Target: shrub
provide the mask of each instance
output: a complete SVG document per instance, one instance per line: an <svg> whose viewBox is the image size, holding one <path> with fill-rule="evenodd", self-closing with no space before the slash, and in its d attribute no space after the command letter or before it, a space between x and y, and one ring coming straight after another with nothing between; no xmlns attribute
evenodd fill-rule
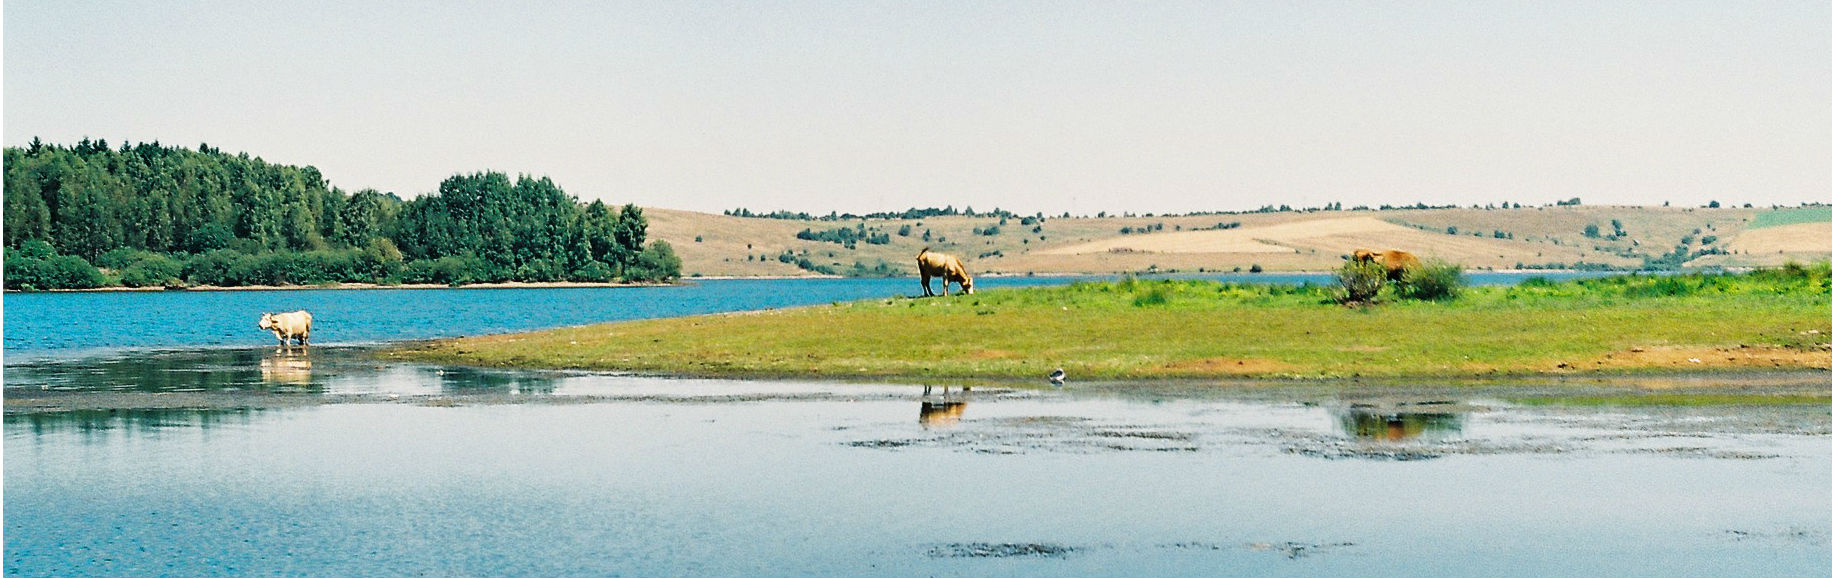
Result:
<svg viewBox="0 0 1832 578"><path fill-rule="evenodd" d="M1396 286L1399 295L1404 298L1424 300L1447 300L1456 298L1460 293L1464 284L1461 266L1440 260L1433 259L1406 271Z"/></svg>
<svg viewBox="0 0 1832 578"><path fill-rule="evenodd" d="M73 255L59 255L44 260L44 284L39 288L48 289L86 289L104 286L107 281L100 271L81 257Z"/></svg>
<svg viewBox="0 0 1832 578"><path fill-rule="evenodd" d="M171 286L178 285L185 264L163 255L148 253L142 258L126 266L121 272L120 284L130 287Z"/></svg>
<svg viewBox="0 0 1832 578"><path fill-rule="evenodd" d="M228 249L218 249L192 256L184 262L181 273L183 278L192 284L220 286L229 286L241 284L231 277L231 271L235 266L236 261L245 257L242 253Z"/></svg>
<svg viewBox="0 0 1832 578"><path fill-rule="evenodd" d="M8 248L4 266L4 285L6 289L15 290L36 290L48 288L45 284L48 273L43 259L26 257Z"/></svg>
<svg viewBox="0 0 1832 578"><path fill-rule="evenodd" d="M658 239L638 254L636 261L623 272L626 280L637 282L656 281L667 281L680 276L682 261L675 253L670 244ZM802 268L814 270L810 263ZM833 274L830 268L826 273Z"/></svg>
<svg viewBox="0 0 1832 578"><path fill-rule="evenodd" d="M1338 270L1337 278L1340 289L1337 296L1338 301L1346 304L1361 303L1372 303L1386 284L1386 271L1384 266L1375 262L1349 260Z"/></svg>
<svg viewBox="0 0 1832 578"><path fill-rule="evenodd" d="M431 283L451 285L456 285L479 280L473 273L485 270L488 266L480 259L473 256L448 256L435 259L423 259L408 262L401 270L401 280L406 283L417 284Z"/></svg>
<svg viewBox="0 0 1832 578"><path fill-rule="evenodd" d="M121 247L105 252L96 258L95 264L99 267L117 270L123 270L135 264L156 254L152 252L125 247Z"/></svg>
<svg viewBox="0 0 1832 578"><path fill-rule="evenodd" d="M1159 285L1151 287L1142 293L1137 295L1133 300L1133 306L1138 307L1164 305L1168 303L1170 291L1169 288L1163 285Z"/></svg>

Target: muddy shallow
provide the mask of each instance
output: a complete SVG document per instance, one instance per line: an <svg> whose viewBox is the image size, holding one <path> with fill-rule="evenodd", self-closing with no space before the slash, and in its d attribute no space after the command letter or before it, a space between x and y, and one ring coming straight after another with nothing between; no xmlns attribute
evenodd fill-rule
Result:
<svg viewBox="0 0 1832 578"><path fill-rule="evenodd" d="M254 350L136 352L11 364L6 367L5 554L7 575L1447 575L1832 574L1832 409L1823 373L1619 382L1442 384L1156 384L982 385L973 389L897 385L679 380L573 373L522 373L375 363L356 351L326 348L301 356Z"/></svg>

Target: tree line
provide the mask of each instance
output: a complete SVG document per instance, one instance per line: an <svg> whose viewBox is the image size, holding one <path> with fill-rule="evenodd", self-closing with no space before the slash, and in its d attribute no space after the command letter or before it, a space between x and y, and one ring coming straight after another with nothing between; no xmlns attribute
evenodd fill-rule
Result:
<svg viewBox="0 0 1832 578"><path fill-rule="evenodd" d="M646 240L647 221L639 207L581 203L549 179L490 172L455 175L441 183L437 191L409 201L367 188L351 194L329 185L316 168L267 163L246 153L230 155L204 144L193 150L151 142L110 147L106 141L85 139L68 148L33 140L29 146L5 148L5 286L10 289L88 288L101 286L284 285L347 282L455 284L512 281L664 281L680 275L680 260L666 242Z"/></svg>

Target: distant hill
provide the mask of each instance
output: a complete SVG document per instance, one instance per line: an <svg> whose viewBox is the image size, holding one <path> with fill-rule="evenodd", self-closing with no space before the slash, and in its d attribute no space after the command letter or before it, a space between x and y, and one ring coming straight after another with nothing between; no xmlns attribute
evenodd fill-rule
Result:
<svg viewBox="0 0 1832 578"><path fill-rule="evenodd" d="M683 260L684 274L706 276L783 276L829 274L913 274L913 256L924 246L961 255L976 274L1248 271L1256 265L1267 271L1317 271L1334 269L1353 248L1400 249L1461 264L1472 269L1654 268L1774 266L1790 260L1806 262L1832 259L1832 208L1722 208L1550 206L1500 209L1432 209L1293 211L1179 216L1084 217L944 216L915 219L791 219L744 217L662 209L648 209L651 237L670 241Z"/></svg>

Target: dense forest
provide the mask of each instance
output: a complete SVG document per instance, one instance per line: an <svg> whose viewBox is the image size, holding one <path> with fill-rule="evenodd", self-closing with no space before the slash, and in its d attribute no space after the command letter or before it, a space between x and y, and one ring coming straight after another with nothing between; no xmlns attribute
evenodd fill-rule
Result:
<svg viewBox="0 0 1832 578"><path fill-rule="evenodd" d="M582 204L549 179L485 172L449 177L434 192L406 202L393 194L364 189L351 194L330 186L316 168L271 164L245 153L232 155L202 144L196 151L146 142L110 148L105 141L84 140L69 148L34 141L29 146L4 149L4 199L5 287L9 289L89 288L107 286L290 285L344 282L455 284L512 281L666 281L680 275L680 260L665 241L646 241L647 220L638 206L610 207L599 201Z"/></svg>

